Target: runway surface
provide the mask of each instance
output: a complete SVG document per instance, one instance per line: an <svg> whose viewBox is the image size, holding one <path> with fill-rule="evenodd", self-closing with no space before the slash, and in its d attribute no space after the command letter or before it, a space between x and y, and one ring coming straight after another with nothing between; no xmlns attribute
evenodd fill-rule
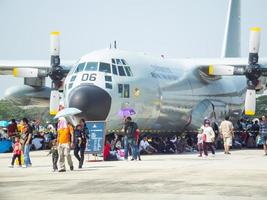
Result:
<svg viewBox="0 0 267 200"><path fill-rule="evenodd" d="M12 154L0 154L0 200L25 200L32 199L49 200L62 199L66 200L97 199L147 199L151 200L166 199L194 199L199 200L203 199L207 200L212 199L220 200L237 199L243 200L252 199L262 199L266 200L267 196L266 184L267 182L267 156L264 156L262 150L240 150L238 151L233 151L231 155L225 155L221 152L217 153L215 157L199 158L196 153L192 154L170 155L155 155L143 156L141 161L122 161L100 162L86 162L83 169L77 169L78 162L72 157L75 164L75 169L64 173L52 172L52 167L51 156L46 156L47 151L39 151L31 152L31 158L34 166L28 168L9 168Z"/></svg>

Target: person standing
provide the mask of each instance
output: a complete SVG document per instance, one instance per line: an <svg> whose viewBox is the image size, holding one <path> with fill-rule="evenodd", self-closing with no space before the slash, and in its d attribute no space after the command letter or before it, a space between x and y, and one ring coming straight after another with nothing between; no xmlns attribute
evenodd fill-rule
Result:
<svg viewBox="0 0 267 200"><path fill-rule="evenodd" d="M87 142L87 140L89 132L87 127L86 126L84 119L81 119L80 122L81 123L77 125L75 130L74 133L74 154L77 159L79 162L79 164L78 168L82 168L84 160L84 154ZM80 156L79 154L80 151Z"/></svg>
<svg viewBox="0 0 267 200"><path fill-rule="evenodd" d="M19 166L19 167L23 166L21 164L21 159L22 145L20 144L19 137L16 136L15 138L15 142L13 146L13 155L11 165L12 169L14 167L14 163L16 159L17 158L18 158Z"/></svg>
<svg viewBox="0 0 267 200"><path fill-rule="evenodd" d="M265 116L262 116L262 118L259 125L260 126L259 133L263 140L263 146L265 155L267 156L267 121Z"/></svg>
<svg viewBox="0 0 267 200"><path fill-rule="evenodd" d="M15 119L11 119L11 123L8 125L7 130L8 135L11 139L14 143L14 141L15 137L18 131L17 124Z"/></svg>
<svg viewBox="0 0 267 200"><path fill-rule="evenodd" d="M201 129L198 130L197 139L197 144L199 152L199 157L202 157L203 147L203 130Z"/></svg>
<svg viewBox="0 0 267 200"><path fill-rule="evenodd" d="M58 152L57 143L56 145L56 140L53 140L52 142L52 146L48 154L48 155L52 154L52 160L53 170L54 172L58 170L57 164L59 156Z"/></svg>
<svg viewBox="0 0 267 200"><path fill-rule="evenodd" d="M24 148L24 161L26 168L32 165L30 157L30 150L32 141L32 137L33 131L31 126L27 118L23 118L22 121L23 126L22 131L22 136Z"/></svg>
<svg viewBox="0 0 267 200"><path fill-rule="evenodd" d="M72 159L70 153L71 145L72 145L74 140L73 135L73 129L71 125L66 123L68 122L66 120L64 117L60 117L62 118L59 118L58 127L57 129L58 133L57 141L58 145L59 161L60 168L59 172L66 172L65 163L65 157L66 157L71 171L74 169Z"/></svg>
<svg viewBox="0 0 267 200"><path fill-rule="evenodd" d="M234 136L234 129L233 125L231 121L229 121L229 116L225 116L225 120L221 122L219 129L222 137L223 138L224 146L224 153L226 154L230 154L229 150L232 145L232 141Z"/></svg>
<svg viewBox="0 0 267 200"><path fill-rule="evenodd" d="M127 146L128 146L128 143L131 149L132 153L132 159L130 160L137 160L137 150L138 152L135 136L136 131L139 131L137 124L134 122L133 122L131 117L127 117L125 121L125 123L124 132L126 136L125 146ZM128 148L126 147L125 150L125 160L128 160Z"/></svg>
<svg viewBox="0 0 267 200"><path fill-rule="evenodd" d="M214 156L215 154L214 144L213 146L215 139L215 134L211 126L210 127L210 122L207 118L205 121L204 119L204 124L201 128L203 131L203 136L204 138L203 143L204 155L207 156L208 156L208 150L209 148Z"/></svg>

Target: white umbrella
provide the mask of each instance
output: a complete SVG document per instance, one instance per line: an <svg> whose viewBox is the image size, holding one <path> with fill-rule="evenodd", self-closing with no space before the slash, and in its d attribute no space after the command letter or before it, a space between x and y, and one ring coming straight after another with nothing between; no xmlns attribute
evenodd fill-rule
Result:
<svg viewBox="0 0 267 200"><path fill-rule="evenodd" d="M82 111L76 108L64 108L64 109L58 112L54 118L55 119L62 117L70 116L81 113Z"/></svg>

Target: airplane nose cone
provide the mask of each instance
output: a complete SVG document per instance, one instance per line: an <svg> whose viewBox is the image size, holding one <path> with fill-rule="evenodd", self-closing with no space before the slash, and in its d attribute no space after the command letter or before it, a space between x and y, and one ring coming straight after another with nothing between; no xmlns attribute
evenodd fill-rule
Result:
<svg viewBox="0 0 267 200"><path fill-rule="evenodd" d="M107 117L109 113L111 105L111 96L106 91L99 87L92 85L81 85L74 89L70 94L69 103L69 107L74 107L79 109L83 112L77 116L83 118L87 121L91 121L106 120Z"/></svg>

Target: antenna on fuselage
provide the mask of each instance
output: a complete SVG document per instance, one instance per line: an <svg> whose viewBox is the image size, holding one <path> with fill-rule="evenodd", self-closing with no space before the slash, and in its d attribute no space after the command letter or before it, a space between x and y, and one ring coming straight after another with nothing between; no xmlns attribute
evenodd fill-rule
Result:
<svg viewBox="0 0 267 200"><path fill-rule="evenodd" d="M114 49L117 49L117 43L115 39L114 44Z"/></svg>

